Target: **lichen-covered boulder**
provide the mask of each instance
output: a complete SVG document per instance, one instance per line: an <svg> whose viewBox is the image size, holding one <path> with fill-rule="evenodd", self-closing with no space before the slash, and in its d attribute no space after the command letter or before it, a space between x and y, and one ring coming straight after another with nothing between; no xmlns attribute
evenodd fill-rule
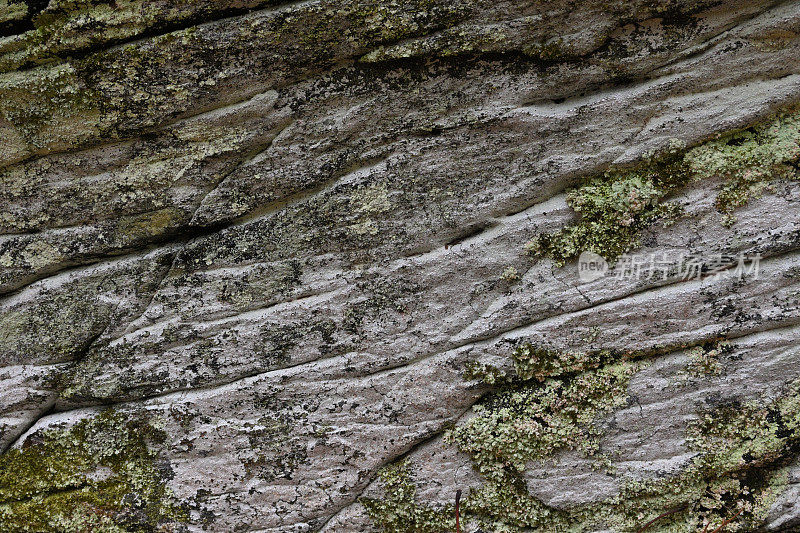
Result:
<svg viewBox="0 0 800 533"><path fill-rule="evenodd" d="M800 2L770 0L316 0L293 2L281 0L0 0L0 532L170 531L252 532L629 532L788 531L800 522Z"/></svg>

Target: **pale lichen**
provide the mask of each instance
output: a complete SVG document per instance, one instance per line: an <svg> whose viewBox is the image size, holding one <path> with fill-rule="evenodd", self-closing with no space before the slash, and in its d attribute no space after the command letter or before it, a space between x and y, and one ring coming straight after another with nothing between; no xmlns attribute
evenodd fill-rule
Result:
<svg viewBox="0 0 800 533"><path fill-rule="evenodd" d="M609 362L614 358L622 358L622 355L614 354L608 350L567 351L550 349L528 343L521 343L514 351L512 355L516 375L523 380L534 380L541 381L548 378L561 376L565 374L585 371L596 368L605 362Z"/></svg>
<svg viewBox="0 0 800 533"><path fill-rule="evenodd" d="M733 210L746 204L749 198L760 195L775 179L797 179L800 160L800 113L787 113L779 116L773 121L746 129L703 144L686 153L685 161L694 177L700 179L723 178L724 184L716 200L717 209L724 215L724 223L729 226L735 222Z"/></svg>
<svg viewBox="0 0 800 533"><path fill-rule="evenodd" d="M539 235L528 244L527 250L534 255L550 257L560 266L587 250L612 261L639 245L640 232L659 219L669 225L682 215L682 206L667 201L670 196L693 181L719 179L723 184L715 202L716 208L723 216L723 224L730 227L735 221L734 210L765 190L772 181L779 179L797 179L800 156L800 115L794 111L779 115L771 121L740 131L732 132L688 150L674 142L665 153L630 168L614 168L568 192L567 202L580 216L579 220L556 233Z"/></svg>
<svg viewBox="0 0 800 533"><path fill-rule="evenodd" d="M455 513L453 508L449 506L438 508L432 508L416 501L416 487L411 481L407 465L403 461L384 467L378 475L384 490L384 499L364 498L359 500L373 520L387 533L450 533L455 530Z"/></svg>
<svg viewBox="0 0 800 533"><path fill-rule="evenodd" d="M626 404L629 379L641 366L642 351L619 354L608 351L563 353L522 343L515 354L520 375L508 375L493 367L473 365L470 378L478 377L500 388L475 407L475 416L446 432L445 439L469 455L485 483L469 492L462 505L462 522L470 522L492 532L546 531L635 530L652 519L658 518L653 531L695 533L733 518L732 530L751 530L761 525L770 507L786 485L786 468L800 449L800 381L795 382L778 398L728 404L700 413L686 428L686 442L695 455L677 473L646 479L625 478L619 494L601 502L564 509L550 507L529 493L523 473L528 466L566 449L578 450L592 458L598 457L600 432L596 424L598 417ZM398 500L408 506L415 489L404 472L404 499L394 497L381 502L371 501L372 509L380 509L380 516L394 516L391 531L418 531L402 527L409 510L397 511ZM731 350L730 344L717 340L692 348L691 352L706 376L706 368L716 371L719 356ZM413 502L414 515L436 512L432 508Z"/></svg>
<svg viewBox="0 0 800 533"><path fill-rule="evenodd" d="M519 271L518 273L517 269L513 266L506 267L501 275L502 280L508 283L514 283L520 279Z"/></svg>
<svg viewBox="0 0 800 533"><path fill-rule="evenodd" d="M688 352L689 362L687 366L687 371L692 375L696 377L720 374L721 369L720 366L720 357L728 353L734 348L730 343L717 341L713 341L703 345L694 347Z"/></svg>
<svg viewBox="0 0 800 533"><path fill-rule="evenodd" d="M567 194L567 202L581 217L579 221L554 234L542 234L528 244L527 249L531 254L549 256L560 265L586 251L590 251L611 260L637 246L640 232L656 220L661 218L667 225L682 213L679 205L662 202L667 195L688 181L688 177L677 159L671 157L667 160L642 165L636 169L610 170L600 177L591 180Z"/></svg>
<svg viewBox="0 0 800 533"><path fill-rule="evenodd" d="M627 382L641 363L623 361L585 371L537 381L504 376L502 380L503 386L474 408L475 415L464 423L446 432L445 441L453 444L470 456L475 467L486 481L482 486L470 492L464 500L462 511L463 520L476 523L488 531L520 531L526 528L538 528L542 530L564 530L568 525L568 514L544 504L528 493L522 474L531 463L545 459L560 450L577 449L590 456L597 454L600 431L595 425L596 418L627 403ZM389 470L382 479L387 495L385 500L368 500L363 502L372 516L388 531L439 531L439 529L418 529L418 516L437 517L436 527L446 526L450 511L435 510L413 501L414 487L409 485L407 473L403 474L403 483L398 482L398 470ZM493 381L489 372L487 381Z"/></svg>
<svg viewBox="0 0 800 533"><path fill-rule="evenodd" d="M617 530L632 529L671 509L681 509L677 513L661 519L658 526L660 531L692 532L704 530L707 524L718 525L728 518L736 517L731 526L734 530L753 530L761 525L771 505L786 483L786 468L800 450L800 382L794 382L784 395L774 400L751 401L745 404L729 404L700 414L698 419L687 427L687 442L696 455L680 473L660 478L638 481L629 481L619 495L600 505L583 509L579 514L582 521L610 526Z"/></svg>
<svg viewBox="0 0 800 533"><path fill-rule="evenodd" d="M557 450L565 448L581 449L590 455L597 450L597 433L592 423L598 415L627 403L626 391L629 378L637 368L637 363L620 362L565 378L552 378L540 383L530 382L500 390L475 407L476 416L447 433L447 440L458 445L459 449L470 454L480 472L489 478L501 476L508 467L518 472L525 469L529 462L550 456Z"/></svg>

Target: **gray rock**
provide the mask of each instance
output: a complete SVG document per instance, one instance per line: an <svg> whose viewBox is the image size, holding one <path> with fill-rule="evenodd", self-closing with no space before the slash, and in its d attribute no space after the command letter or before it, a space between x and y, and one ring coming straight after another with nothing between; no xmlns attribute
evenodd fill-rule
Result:
<svg viewBox="0 0 800 533"><path fill-rule="evenodd" d="M0 0L0 301L0 521L10 530L76 530L116 526L124 530L305 532L376 531L416 531L410 508L450 531L455 491L463 490L465 532L558 528L566 516L582 531L626 531L669 510L670 496L631 496L631 486L693 477L706 493L681 492L687 510L667 518L676 531L695 531L734 514L703 499L735 480L757 495L735 501L748 507L737 523L741 530L781 531L799 524L792 382L800 378L797 348L800 323L800 184L795 153L770 178L746 183L752 195L727 218L718 196L731 183L728 174L712 172L668 192L683 213L666 228L661 218L643 226L632 252L645 256L727 258L723 275L687 280L675 272L657 278L580 280L575 260L563 266L526 252L527 242L580 221L570 190L606 172L671 157L730 135L792 112L800 99L800 4L791 1L523 2L470 0L145 2L137 0L95 5L54 0L40 9ZM480 495L490 477L472 453L452 441L452 427L466 428L501 391L535 390L536 382L486 383L465 373L476 364L513 377L515 348L529 343L557 357L603 353L606 359L549 372L547 383L568 383L625 359L634 361L624 396L589 417L603 461L567 443L513 471L518 487L554 520L546 525L517 519L513 508L493 515ZM741 447L760 442L762 454L717 458L718 474L697 469L714 448L698 448L696 428L707 416L716 421L732 405L748 416L769 412L755 437L740 427ZM412 501L403 501L396 530L368 502L395 504L385 466L406 468ZM738 254L761 258L757 277L731 277ZM757 165L767 156L758 152L746 164ZM571 408L569 397L552 412Z"/></svg>

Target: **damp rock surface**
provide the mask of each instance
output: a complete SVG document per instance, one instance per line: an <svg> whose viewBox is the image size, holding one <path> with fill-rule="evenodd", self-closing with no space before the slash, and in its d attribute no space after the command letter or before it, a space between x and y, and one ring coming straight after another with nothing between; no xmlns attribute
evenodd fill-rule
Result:
<svg viewBox="0 0 800 533"><path fill-rule="evenodd" d="M800 2L770 0L412 0L157 0L0 0L0 531L453 532L457 516L463 532L634 531L701 532L724 524L737 531L786 531L800 526L800 114ZM585 257L601 258L589 276Z"/></svg>

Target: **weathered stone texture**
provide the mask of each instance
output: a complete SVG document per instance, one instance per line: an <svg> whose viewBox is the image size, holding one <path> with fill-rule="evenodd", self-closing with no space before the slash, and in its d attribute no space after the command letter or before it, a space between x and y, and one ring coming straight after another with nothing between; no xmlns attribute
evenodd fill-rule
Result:
<svg viewBox="0 0 800 533"><path fill-rule="evenodd" d="M463 531L633 531L667 511L652 531L712 531L729 517L738 532L800 527L800 352L800 2L755 0L572 1L390 0L116 0L0 1L0 451L0 531L455 531L454 492L463 490ZM705 274L687 282L674 272L660 278L578 280L575 256L581 246L614 259L619 247L642 254L761 256L758 279Z"/></svg>

